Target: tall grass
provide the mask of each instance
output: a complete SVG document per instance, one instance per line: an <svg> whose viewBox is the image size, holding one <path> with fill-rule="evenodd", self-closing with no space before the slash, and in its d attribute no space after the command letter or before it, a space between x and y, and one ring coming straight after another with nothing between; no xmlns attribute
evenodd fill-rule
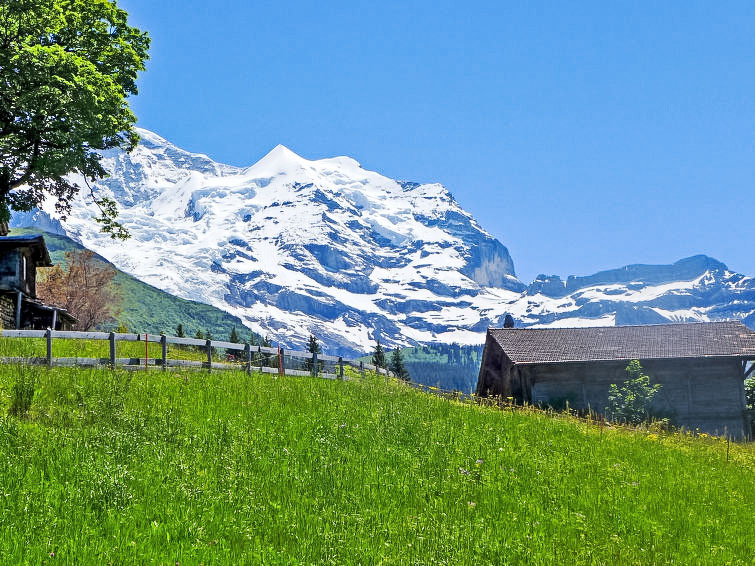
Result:
<svg viewBox="0 0 755 566"><path fill-rule="evenodd" d="M755 495L755 453L751 445L733 445L727 463L726 444L716 439L641 433L592 426L569 417L526 411L504 411L437 398L379 379L337 381L225 372L123 371L0 367L0 555L7 564L142 564L751 564L755 549L751 529ZM24 420L7 415L19 371L36 379L36 394Z"/></svg>

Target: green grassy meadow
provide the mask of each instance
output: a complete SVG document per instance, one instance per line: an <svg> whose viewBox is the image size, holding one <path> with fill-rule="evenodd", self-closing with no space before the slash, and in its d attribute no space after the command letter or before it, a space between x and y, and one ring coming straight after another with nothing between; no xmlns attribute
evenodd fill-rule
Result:
<svg viewBox="0 0 755 566"><path fill-rule="evenodd" d="M755 553L755 448L732 443L728 457L725 440L602 428L571 417L518 409L505 410L439 398L378 377L338 381L228 372L167 372L0 366L0 556L3 564L605 564L752 564ZM34 400L26 416L10 416L14 384L35 382Z"/></svg>

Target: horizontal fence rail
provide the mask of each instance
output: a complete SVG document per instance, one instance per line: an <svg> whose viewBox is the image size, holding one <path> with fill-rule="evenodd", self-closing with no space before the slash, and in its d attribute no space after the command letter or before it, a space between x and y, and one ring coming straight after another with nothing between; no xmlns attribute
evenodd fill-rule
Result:
<svg viewBox="0 0 755 566"><path fill-rule="evenodd" d="M0 357L0 363L37 365L50 367L59 366L104 367L134 369L154 367L166 370L173 368L192 368L212 370L244 370L250 373L256 371L283 376L311 376L329 379L345 379L344 367L348 366L359 371L363 378L365 371L374 371L381 375L392 376L390 371L356 360L351 360L336 356L241 343L141 333L55 331L49 330L0 330L0 338L33 338L46 340L46 357ZM110 356L93 358L83 357L52 357L52 343L56 340L108 341ZM191 347L203 352L206 358L202 361L168 357L168 345ZM117 357L117 342L139 342L145 345L144 357ZM161 345L161 357L149 357L149 343ZM225 362L216 359L218 350L226 350Z"/></svg>

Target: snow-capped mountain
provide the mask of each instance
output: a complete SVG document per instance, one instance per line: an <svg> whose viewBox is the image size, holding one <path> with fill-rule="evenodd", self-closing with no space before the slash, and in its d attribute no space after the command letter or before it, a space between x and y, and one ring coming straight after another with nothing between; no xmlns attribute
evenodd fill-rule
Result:
<svg viewBox="0 0 755 566"><path fill-rule="evenodd" d="M377 337L389 346L433 342L481 343L487 326L500 325L505 314L510 313L523 325L577 325L751 317L755 311L755 280L730 272L724 265L705 257L689 258L671 266L634 266L580 278L539 277L528 288L516 278L509 251L460 207L442 185L399 182L365 169L348 156L310 161L279 145L251 167L239 168L216 163L206 156L186 152L147 130L139 130L143 141L130 155L116 150L104 154L103 164L112 176L96 184L101 193L115 199L132 238L124 243L99 233L95 207L81 193L68 220L59 221L52 204L30 214L15 214L12 226L32 225L69 236L113 262L118 267L144 281L180 297L209 303L240 317L252 329L290 347L301 347L312 332L328 346L328 351L349 354L369 350Z"/></svg>

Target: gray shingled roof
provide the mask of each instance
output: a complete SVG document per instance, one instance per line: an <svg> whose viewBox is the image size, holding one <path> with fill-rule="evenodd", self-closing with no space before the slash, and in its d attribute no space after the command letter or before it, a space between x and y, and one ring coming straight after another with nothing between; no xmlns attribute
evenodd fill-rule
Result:
<svg viewBox="0 0 755 566"><path fill-rule="evenodd" d="M755 333L737 321L720 322L606 327L573 328L521 329L489 329L490 333L513 363L544 363L551 362L710 357L737 357L755 359Z"/></svg>

